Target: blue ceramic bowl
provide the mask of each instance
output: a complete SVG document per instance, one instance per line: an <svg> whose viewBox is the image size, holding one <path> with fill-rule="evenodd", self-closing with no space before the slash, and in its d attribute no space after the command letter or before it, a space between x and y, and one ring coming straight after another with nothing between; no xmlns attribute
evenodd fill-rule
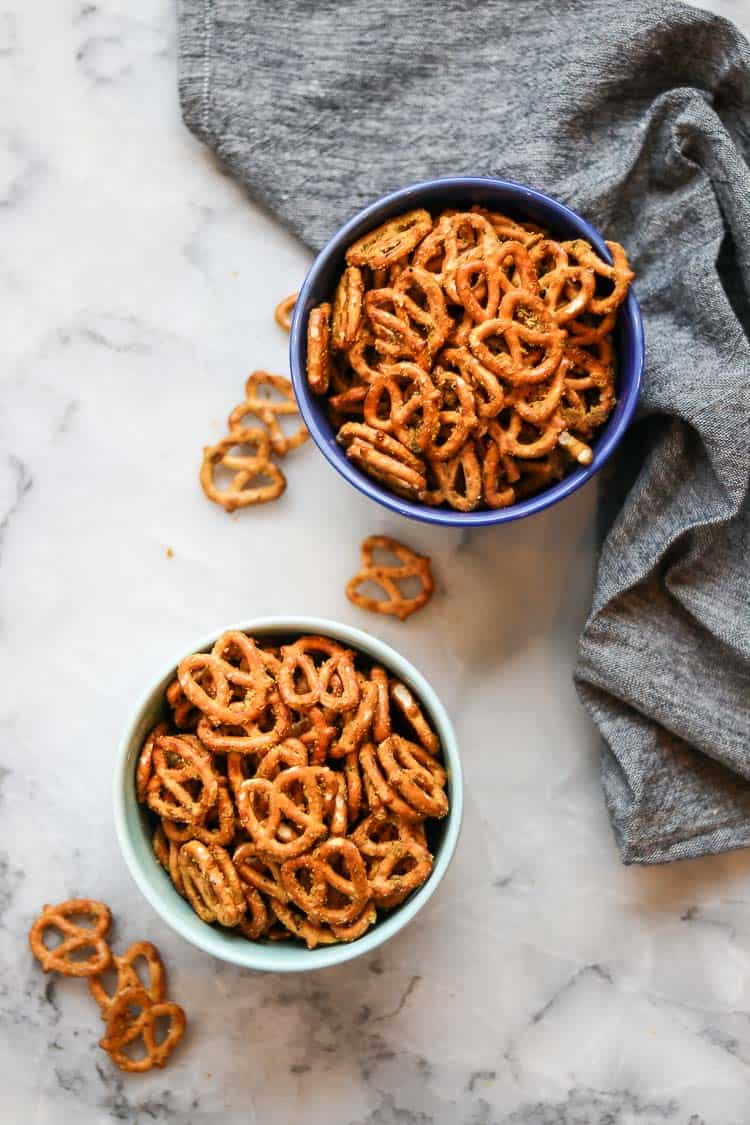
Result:
<svg viewBox="0 0 750 1125"><path fill-rule="evenodd" d="M258 619L228 627L268 639L303 634L327 635L359 651L400 678L419 699L441 741L444 764L448 774L449 813L443 821L431 823L430 834L434 863L429 879L400 906L382 916L367 933L355 941L308 950L297 943L254 943L241 935L203 922L176 891L152 851L153 822L149 814L135 799L135 764L148 731L168 713L164 693L186 653L182 653L157 675L138 704L117 752L113 794L115 827L119 845L133 879L153 908L175 931L198 948L218 958L250 969L280 972L311 970L343 963L377 948L407 925L435 892L453 856L461 824L463 803L462 772L455 732L445 709L427 680L406 660L382 641L352 627L313 617L282 617ZM197 642L189 651L208 651L224 629Z"/></svg>
<svg viewBox="0 0 750 1125"><path fill-rule="evenodd" d="M426 522L455 526L477 526L509 522L538 512L570 495L603 467L622 437L634 413L640 390L644 358L644 338L639 306L632 289L619 313L614 337L618 363L617 384L617 405L593 443L594 457L590 466L575 468L566 478L540 493L504 509L463 512L433 507L403 499L363 473L347 459L327 418L323 400L310 392L305 375L307 322L310 310L323 301L330 300L345 263L345 251L355 240L387 219L419 206L435 212L450 207L469 209L474 204L505 212L522 221L533 221L545 227L558 239L585 238L605 260L612 261L601 234L568 207L545 194L509 181L475 177L451 177L412 185L388 195L358 213L337 232L316 258L306 277L296 305L290 339L290 366L295 393L305 422L315 443L332 466L359 491L398 514Z"/></svg>

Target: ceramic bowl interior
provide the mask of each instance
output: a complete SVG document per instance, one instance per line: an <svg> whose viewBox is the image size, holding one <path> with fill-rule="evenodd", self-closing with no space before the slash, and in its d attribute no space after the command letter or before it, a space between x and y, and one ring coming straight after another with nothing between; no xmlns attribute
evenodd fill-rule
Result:
<svg viewBox="0 0 750 1125"><path fill-rule="evenodd" d="M435 860L429 879L398 908L382 916L364 936L351 943L323 946L310 951L296 942L254 943L241 935L203 922L178 894L154 856L151 842L155 823L148 811L137 803L135 792L135 765L147 733L169 712L163 694L175 675L176 666L187 653L183 653L164 670L146 692L128 726L118 752L113 793L116 832L124 858L137 886L160 916L187 941L214 956L251 969L284 972L316 969L338 964L376 949L411 921L435 891L454 853L462 816L462 775L456 738L448 714L426 679L391 647L357 629L321 619L306 617L262 619L231 626L260 639L289 640L301 634L327 635L359 651L400 678L414 692L440 738L448 777L447 790L451 809L445 819L429 827L428 838ZM198 642L190 651L208 651L222 631Z"/></svg>
<svg viewBox="0 0 750 1125"><path fill-rule="evenodd" d="M595 453L591 466L579 466L558 483L507 508L466 513L429 506L401 498L352 465L335 439L335 433L325 412L323 399L310 393L305 376L307 319L312 308L331 298L345 263L345 251L355 240L388 219L419 206L436 213L448 207L467 209L476 204L503 212L518 220L532 221L548 229L557 240L584 237L606 261L612 261L601 233L568 207L549 196L513 182L487 178L455 177L416 184L388 195L357 214L338 231L313 262L302 287L294 314L290 344L290 364L295 392L305 422L314 441L329 463L352 485L373 500L402 515L426 522L455 526L477 526L509 522L536 513L565 498L591 478L604 465L623 436L635 410L641 383L644 355L643 329L638 303L632 288L618 314L615 333L617 404L591 445Z"/></svg>

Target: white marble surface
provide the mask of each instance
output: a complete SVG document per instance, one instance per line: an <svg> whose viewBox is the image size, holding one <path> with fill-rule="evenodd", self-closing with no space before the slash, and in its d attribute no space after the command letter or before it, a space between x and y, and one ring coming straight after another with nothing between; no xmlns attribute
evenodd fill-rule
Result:
<svg viewBox="0 0 750 1125"><path fill-rule="evenodd" d="M0 287L3 312L0 519L3 762L0 776L0 1122L63 1125L111 1121L336 1125L746 1125L750 1117L750 854L646 870L619 865L598 786L598 745L569 680L576 636L586 613L591 581L592 488L535 520L486 534L463 535L401 522L354 495L309 447L289 465L289 491L280 503L230 518L204 501L195 480L201 445L216 436L252 365L285 370L286 340L271 320L272 304L299 282L308 261L304 251L253 207L182 127L176 102L174 17L169 0L5 0L0 3ZM119 856L110 811L110 778L117 740L138 693L167 657L224 622L278 611L322 614L372 628L423 667L454 714L465 760L467 809L458 855L440 891L414 925L372 958L308 977L255 976L205 958L166 928L136 891ZM25 933L39 905L76 893L101 897L116 911L116 943L147 936L163 949L174 995L189 1011L190 1033L167 1071L122 1077L96 1047L100 1022L82 984L44 979L27 950ZM358 540L375 530L395 533L434 557L439 591L428 610L404 625L365 617L346 602L342 586L356 565ZM715 6L749 24L742 0Z"/></svg>

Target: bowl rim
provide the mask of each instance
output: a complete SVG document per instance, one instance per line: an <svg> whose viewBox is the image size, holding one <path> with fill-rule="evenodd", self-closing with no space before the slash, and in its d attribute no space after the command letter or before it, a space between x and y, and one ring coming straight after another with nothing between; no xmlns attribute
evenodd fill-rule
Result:
<svg viewBox="0 0 750 1125"><path fill-rule="evenodd" d="M557 199L537 189L499 177L469 176L445 176L408 185L380 197L360 210L335 232L314 259L299 291L291 326L289 352L291 377L300 412L316 446L326 460L348 483L370 499L400 515L426 523L455 527L479 527L507 523L536 514L566 498L585 484L605 465L624 435L633 417L641 393L645 356L645 338L639 303L631 286L621 311L626 318L626 331L633 335L636 370L627 391L622 397L623 408L609 430L599 438L591 465L578 467L551 487L506 508L463 512L421 504L399 497L356 468L329 438L319 423L301 361L307 317L303 310L320 270L360 233L359 227L368 220L377 220L384 209L399 201L411 207L419 205L421 196L447 186L469 190L501 188L518 195L519 210L523 210L523 200L533 200L556 211L562 219L584 230L588 239L605 260L612 260L601 232L579 214Z"/></svg>
<svg viewBox="0 0 750 1125"><path fill-rule="evenodd" d="M219 959L256 971L287 972L311 971L342 964L373 951L405 927L434 894L453 858L463 818L463 773L457 739L449 714L424 674L386 642L353 626L312 615L257 617L213 631L187 650L182 649L176 659L166 662L142 692L121 737L116 754L112 791L116 838L132 880L158 915L187 942ZM183 901L170 885L170 896L160 894L144 870L131 835L129 822L128 771L135 767L131 748L144 716L167 679L173 676L180 661L190 652L206 651L222 633L233 629L255 635L295 632L326 635L359 649L408 683L429 711L440 736L444 763L449 772L451 799L442 839L428 880L410 898L357 940L309 950L300 946L286 947L282 958L274 945L239 941L199 919L197 915L182 917L176 906ZM156 871L159 865L148 847Z"/></svg>

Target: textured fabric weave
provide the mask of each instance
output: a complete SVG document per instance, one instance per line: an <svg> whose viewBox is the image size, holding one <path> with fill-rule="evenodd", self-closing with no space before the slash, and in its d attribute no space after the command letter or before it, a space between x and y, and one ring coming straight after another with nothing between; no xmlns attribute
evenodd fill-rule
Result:
<svg viewBox="0 0 750 1125"><path fill-rule="evenodd" d="M180 93L185 120L261 203L315 249L351 214L380 194L415 180L451 174L497 174L538 187L562 199L629 250L648 338L645 389L636 423L601 485L602 544L592 612L581 639L576 677L581 698L605 739L601 778L624 862L657 862L750 844L750 573L748 485L750 466L750 171L750 48L731 23L677 3L599 0L492 0L477 4L453 0L263 3L256 0L182 0L180 7Z"/></svg>

